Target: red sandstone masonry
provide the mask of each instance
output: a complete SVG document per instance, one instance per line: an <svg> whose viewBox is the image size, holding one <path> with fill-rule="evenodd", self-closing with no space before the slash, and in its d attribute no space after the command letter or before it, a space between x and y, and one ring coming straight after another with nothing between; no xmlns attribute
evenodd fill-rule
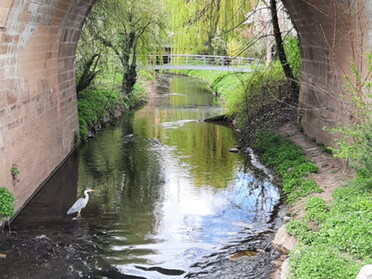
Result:
<svg viewBox="0 0 372 279"><path fill-rule="evenodd" d="M16 198L16 211L20 208L48 176L62 161L73 148L75 133L78 129L74 74L73 64L77 42L83 22L94 0L80 0L22 1L8 1L2 0L0 4L0 185L9 188ZM18 176L19 181L13 181L10 172L13 163L18 165L20 172Z"/></svg>

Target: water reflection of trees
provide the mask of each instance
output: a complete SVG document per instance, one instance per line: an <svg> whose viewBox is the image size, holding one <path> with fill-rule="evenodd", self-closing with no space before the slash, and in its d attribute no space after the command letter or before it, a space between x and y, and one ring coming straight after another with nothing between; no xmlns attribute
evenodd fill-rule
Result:
<svg viewBox="0 0 372 279"><path fill-rule="evenodd" d="M94 221L100 224L113 224L109 227L120 229L125 228L126 232L126 237L132 243L143 242L146 235L152 232L155 221L153 213L156 201L159 197L159 189L162 181L159 163L156 154L150 154L153 152L149 148L149 142L145 140L137 138L132 135L133 129L131 119L126 119L117 127L111 128L98 136L94 142L90 142L81 153L81 159L79 165L79 187L82 189L88 186L96 188L98 190L96 194L92 196L90 207L92 211L96 212L96 217Z"/></svg>
<svg viewBox="0 0 372 279"><path fill-rule="evenodd" d="M242 187L247 187L248 191L247 194L250 195L255 196L255 201L254 208L257 218L262 218L266 219L268 218L272 219L272 214L280 200L280 191L273 180L268 170L264 167L258 166L252 163L255 161L254 154L250 153L245 155L247 155L241 168L242 175L240 181Z"/></svg>
<svg viewBox="0 0 372 279"><path fill-rule="evenodd" d="M218 188L223 188L227 186L230 181L234 179L235 166L238 155L229 153L229 149L234 146L236 142L236 138L231 129L227 127L202 122L198 122L198 120L211 116L213 112L212 106L215 101L215 97L205 87L202 83L196 82L190 83L190 80L183 77L173 78L168 87L160 87L168 93L170 92L183 94L172 96L169 98L157 98L158 105L145 108L138 112L138 118L134 125L134 129L139 137L144 138L155 138L160 139L162 143L176 148L177 156L181 157L181 162L192 175L195 185L199 186L208 185ZM195 122L181 122L185 120L195 120Z"/></svg>

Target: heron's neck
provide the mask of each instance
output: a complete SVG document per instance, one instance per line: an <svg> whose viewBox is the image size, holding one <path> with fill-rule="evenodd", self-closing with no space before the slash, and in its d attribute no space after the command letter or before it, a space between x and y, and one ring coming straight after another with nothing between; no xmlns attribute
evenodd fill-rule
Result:
<svg viewBox="0 0 372 279"><path fill-rule="evenodd" d="M85 195L85 199L88 203L89 197L88 192L85 191L84 193Z"/></svg>

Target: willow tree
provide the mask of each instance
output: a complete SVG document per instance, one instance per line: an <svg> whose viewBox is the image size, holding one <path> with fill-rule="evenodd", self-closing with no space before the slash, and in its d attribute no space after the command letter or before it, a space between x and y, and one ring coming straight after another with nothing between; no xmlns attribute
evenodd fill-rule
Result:
<svg viewBox="0 0 372 279"><path fill-rule="evenodd" d="M91 15L94 17L90 20L88 18L90 37L92 39L82 43L90 45L92 41L98 42L105 47L111 49L113 58L109 61L114 64L116 60L120 66L122 74L121 91L126 95L130 94L137 79L137 66L139 58L146 57L146 54L162 45L162 40L165 36L165 27L166 19L164 6L162 0L99 0L93 8ZM95 59L102 56L96 53L93 61L88 59L87 68L96 65ZM92 71L91 75L95 74Z"/></svg>
<svg viewBox="0 0 372 279"><path fill-rule="evenodd" d="M213 54L213 38L221 38L226 43L237 35L237 30L244 23L246 15L251 7L250 0L166 0L167 6L173 16L172 19L172 33L174 41L174 52L185 53L189 52L196 53L204 53Z"/></svg>

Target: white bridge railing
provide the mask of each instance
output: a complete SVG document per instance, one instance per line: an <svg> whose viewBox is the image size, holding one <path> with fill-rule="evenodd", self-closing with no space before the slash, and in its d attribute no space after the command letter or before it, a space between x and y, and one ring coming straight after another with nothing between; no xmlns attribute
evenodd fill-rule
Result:
<svg viewBox="0 0 372 279"><path fill-rule="evenodd" d="M202 55L191 55L169 54L163 55L150 55L148 58L148 68L151 70L178 70L182 69L189 70L206 70L227 71L244 72L248 72L252 71L252 63L254 62L258 63L258 59L252 58L240 57L224 56Z"/></svg>

